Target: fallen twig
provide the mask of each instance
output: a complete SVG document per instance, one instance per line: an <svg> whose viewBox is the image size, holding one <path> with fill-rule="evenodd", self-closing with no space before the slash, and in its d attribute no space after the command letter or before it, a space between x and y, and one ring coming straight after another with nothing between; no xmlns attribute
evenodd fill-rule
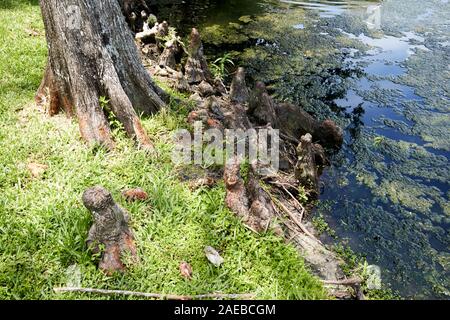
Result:
<svg viewBox="0 0 450 320"><path fill-rule="evenodd" d="M274 197L270 193L270 197L271 197L273 202L277 204L283 211L289 215L289 216L295 223L305 234L314 239L320 243L322 242L318 239L306 229L306 228L290 210L280 201Z"/></svg>
<svg viewBox="0 0 450 320"><path fill-rule="evenodd" d="M320 242L313 234L309 232L306 228L297 218L285 205L280 202L279 203L279 204L282 208L292 219L300 228L304 233L312 238L313 238Z"/></svg>
<svg viewBox="0 0 450 320"><path fill-rule="evenodd" d="M189 296L189 295L160 294L156 293L148 293L131 291L117 290L111 290L90 288L72 287L62 287L58 288L54 288L55 293L73 292L88 293L92 293L106 295L123 295L130 296L143 297L152 299L171 300L188 300L211 299L229 299L238 300L242 299L247 300L254 299L256 295L252 294L227 294L213 293Z"/></svg>
<svg viewBox="0 0 450 320"><path fill-rule="evenodd" d="M353 278L341 280L322 280L323 284L330 285L338 285L351 286L358 285L362 283L362 280L359 278L355 277Z"/></svg>
<svg viewBox="0 0 450 320"><path fill-rule="evenodd" d="M289 192L283 185L282 187L287 194L293 199L294 203L296 203L298 208L301 209L300 218L299 217L299 221L301 224L304 216L305 211L306 211L302 204L293 196L291 192Z"/></svg>
<svg viewBox="0 0 450 320"><path fill-rule="evenodd" d="M260 235L260 233L256 230L250 226L246 225L248 224L243 223L243 226L253 232L258 235Z"/></svg>

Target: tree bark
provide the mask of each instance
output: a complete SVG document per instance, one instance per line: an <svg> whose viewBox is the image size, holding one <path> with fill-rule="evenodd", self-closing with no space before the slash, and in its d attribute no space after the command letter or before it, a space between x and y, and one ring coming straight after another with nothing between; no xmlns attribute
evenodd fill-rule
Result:
<svg viewBox="0 0 450 320"><path fill-rule="evenodd" d="M82 200L84 205L92 214L94 219L94 223L91 227L88 235L87 244L94 253L101 253L99 268L109 274L119 271L123 271L125 267L123 260L126 254L130 255L133 261L137 261L137 253L134 241L134 236L129 226L129 216L127 212L115 203L110 192L100 186L96 186L87 190L83 193ZM103 245L104 251L100 250Z"/></svg>
<svg viewBox="0 0 450 320"><path fill-rule="evenodd" d="M212 82L212 76L209 70L207 62L204 56L204 51L203 46L200 35L197 29L193 28L190 35L189 52L189 56L185 66L185 74L189 84L195 84L199 83L203 81Z"/></svg>
<svg viewBox="0 0 450 320"><path fill-rule="evenodd" d="M308 133L312 135L313 141L318 141L321 145L334 148L340 148L343 142L343 131L331 120L327 120L320 122L315 119L300 107L287 103L277 104L268 93L264 83L258 82L250 95L248 113L252 120L257 124L262 125L270 123L272 127L278 129L288 136L296 139Z"/></svg>
<svg viewBox="0 0 450 320"><path fill-rule="evenodd" d="M311 189L318 193L319 183L319 178L318 169L313 148L312 138L311 134L307 133L307 134L301 137L301 141L297 149L298 157L298 161L295 168L295 176L302 186L305 186L309 189Z"/></svg>
<svg viewBox="0 0 450 320"><path fill-rule="evenodd" d="M249 98L249 91L246 84L245 76L245 72L244 68L240 67L239 67L236 72L235 76L233 78L231 85L230 93L230 97L232 101L238 103L243 104L247 102Z"/></svg>
<svg viewBox="0 0 450 320"><path fill-rule="evenodd" d="M53 115L63 108L69 116L77 116L82 137L89 143L97 143L110 147L114 146L108 121L99 102L100 97L106 97L109 101L109 107L117 118L123 125L128 136L134 138L142 147L151 147L151 142L141 125L138 114L152 114L164 106L166 96L160 88L156 86L141 63L132 34L128 27L121 10L122 0L89 1L85 0L39 0L45 25L49 53L48 64L45 75L36 97L37 102L41 102L45 96L49 96L49 114Z"/></svg>

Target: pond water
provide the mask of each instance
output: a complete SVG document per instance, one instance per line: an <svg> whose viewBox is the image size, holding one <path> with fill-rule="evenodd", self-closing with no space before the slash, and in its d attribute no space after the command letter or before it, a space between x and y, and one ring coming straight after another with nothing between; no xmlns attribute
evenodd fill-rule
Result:
<svg viewBox="0 0 450 320"><path fill-rule="evenodd" d="M257 1L253 0L227 1L159 1L156 7L159 15L184 32L193 26L200 27L207 53L216 56L228 51L240 65L246 66L251 80L261 80L268 84L271 91L278 99L295 102L320 118L334 118L345 130L345 145L333 158L333 164L322 176L323 188L316 215L321 215L337 233L338 239L327 238L330 243L344 241L356 252L363 254L370 264L381 266L383 282L406 297L448 299L450 295L450 170L449 166L450 150L450 6L449 0L321 1Z"/></svg>

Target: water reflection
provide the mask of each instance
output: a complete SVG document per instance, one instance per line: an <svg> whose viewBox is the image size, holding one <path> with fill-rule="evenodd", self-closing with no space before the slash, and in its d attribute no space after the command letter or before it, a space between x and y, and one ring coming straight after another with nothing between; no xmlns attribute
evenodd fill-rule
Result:
<svg viewBox="0 0 450 320"><path fill-rule="evenodd" d="M229 0L225 1L219 0L191 0L187 1L181 0L154 0L147 1L151 10L157 13L158 17L168 21L173 26L182 34L188 34L191 28L211 24L224 24L235 21L242 16L250 14L261 14L267 11L267 3L273 1L257 0Z"/></svg>
<svg viewBox="0 0 450 320"><path fill-rule="evenodd" d="M346 13L353 12L358 10L365 11L367 24L370 29L380 29L381 25L381 4L377 3L380 1L371 1L377 4L370 4L370 1L331 1L324 0L320 1L300 1L280 0L280 2L300 7L307 10L317 11L322 18L327 18Z"/></svg>

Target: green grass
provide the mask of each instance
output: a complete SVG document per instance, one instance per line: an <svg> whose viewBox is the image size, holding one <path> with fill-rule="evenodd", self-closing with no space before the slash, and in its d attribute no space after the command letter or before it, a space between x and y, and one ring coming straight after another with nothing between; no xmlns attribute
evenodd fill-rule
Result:
<svg viewBox="0 0 450 320"><path fill-rule="evenodd" d="M68 284L68 267L75 265L80 270L82 287L90 287L181 294L194 294L212 292L237 293L255 292L258 298L289 299L319 299L327 297L318 279L312 276L295 249L271 234L259 236L246 229L237 218L224 207L224 189L222 183L211 190L190 191L186 183L178 178L181 168L175 168L170 160L171 144L171 132L184 124L184 114L174 106L142 122L155 141L159 156L152 158L119 135L117 150L108 153L100 149L87 147L81 140L77 124L61 115L50 119L33 105L33 96L42 76L46 58L46 48L39 8L35 1L4 2L0 7L0 277L0 299L52 299L101 298L94 295L69 294L57 295L51 289ZM81 195L85 189L98 184L108 188L119 203L130 212L141 262L124 273L108 276L97 270L96 261L88 252L85 243L88 230L92 222L90 214L81 204ZM143 187L150 195L148 202L129 204L124 201L120 192L129 187ZM219 249L226 262L219 268L214 267L204 258L203 249L207 244ZM186 281L179 274L178 267L181 261L188 261L194 269L193 281ZM33 178L26 166L31 162L44 164L49 167L41 178ZM42 36L32 37L27 34L27 29L38 30Z"/></svg>

